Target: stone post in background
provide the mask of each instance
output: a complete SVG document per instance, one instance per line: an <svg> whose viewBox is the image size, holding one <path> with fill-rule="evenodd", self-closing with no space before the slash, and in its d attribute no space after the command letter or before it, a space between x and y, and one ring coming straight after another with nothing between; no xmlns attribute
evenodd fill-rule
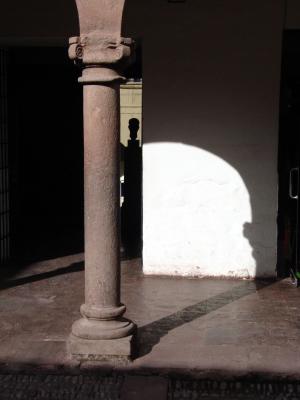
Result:
<svg viewBox="0 0 300 400"><path fill-rule="evenodd" d="M142 206L142 192L141 188L142 180L142 149L139 140L137 140L137 134L140 127L140 121L136 118L130 118L128 127L130 132L130 138L128 141L128 145L125 149L124 153L124 202L122 206L122 229L123 241L125 248L126 256L130 258L141 256L141 246Z"/></svg>

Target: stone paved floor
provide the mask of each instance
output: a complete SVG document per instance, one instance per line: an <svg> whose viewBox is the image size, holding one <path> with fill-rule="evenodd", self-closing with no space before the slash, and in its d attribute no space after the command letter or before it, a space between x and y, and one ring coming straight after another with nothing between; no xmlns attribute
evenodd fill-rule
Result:
<svg viewBox="0 0 300 400"><path fill-rule="evenodd" d="M81 364L70 359L66 349L66 342L72 322L79 317L79 307L83 300L83 255L75 255L36 263L2 279L0 297L0 385L2 389L5 376L8 387L19 387L13 383L14 376L24 377L24 382L42 373L43 378L60 373L63 379L79 379L82 374L91 374L95 372L107 375L109 380L116 373L121 376L163 376L169 378L169 398L196 398L200 388L196 386L193 390L184 385L182 379L205 381L225 381L242 380L259 382L300 381L300 289L295 288L288 279L275 282L264 281L162 278L156 277L142 277L139 260L122 262L122 298L128 308L127 315L139 325L139 355L130 365L114 366L87 363ZM287 388L284 396L275 398L299 398L294 389L289 393ZM77 388L78 396L66 392L64 398L83 398ZM101 391L85 398L119 398L115 397L99 397ZM260 398L250 393L242 398ZM33 398L50 398L46 392L42 396ZM217 396L227 398L224 391ZM202 398L210 399L209 394L203 394Z"/></svg>

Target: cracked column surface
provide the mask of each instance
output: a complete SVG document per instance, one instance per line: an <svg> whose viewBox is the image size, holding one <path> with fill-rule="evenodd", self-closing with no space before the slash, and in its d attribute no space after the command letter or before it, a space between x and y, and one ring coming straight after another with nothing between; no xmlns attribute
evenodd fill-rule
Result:
<svg viewBox="0 0 300 400"><path fill-rule="evenodd" d="M72 355L76 358L82 360L105 360L115 358L120 358L130 359L133 351L133 341L135 326L131 321L123 317L126 308L120 301L120 262L119 221L119 150L120 146L119 129L119 82L123 79L119 72L124 60L130 57L132 43L130 39L116 38L112 37L104 38L94 34L90 36L83 36L70 39L70 45L69 52L70 58L81 64L83 69L82 76L79 80L84 86L84 173L85 223L85 302L80 309L82 317L73 324L69 342L69 348Z"/></svg>

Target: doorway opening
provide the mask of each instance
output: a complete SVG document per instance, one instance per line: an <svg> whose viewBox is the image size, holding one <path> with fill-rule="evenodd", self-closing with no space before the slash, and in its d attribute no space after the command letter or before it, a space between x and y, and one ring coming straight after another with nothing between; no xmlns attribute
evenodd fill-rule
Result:
<svg viewBox="0 0 300 400"><path fill-rule="evenodd" d="M142 95L143 91L142 72L142 50L141 43L138 39L136 42L136 53L135 62L125 71L126 81L120 88L120 131L121 163L120 167L121 187L121 253L123 258L133 258L141 256L142 244Z"/></svg>
<svg viewBox="0 0 300 400"><path fill-rule="evenodd" d="M8 149L7 180L7 192L9 192L9 209L5 218L5 224L8 228L10 259L1 260L1 265L8 262L20 266L35 261L55 258L84 252L84 196L83 173L83 104L82 87L77 82L81 71L69 60L66 48L50 47L16 47L5 50L6 60L5 81L7 85L7 106L8 114L7 146L2 135L1 148ZM141 160L142 120L142 87L141 46L137 45L137 61L126 70L127 81L121 86L121 181L122 251L123 257L135 257L140 255L141 247L142 202L141 198L142 164ZM1 231L1 246L6 235ZM1 213L1 229L4 218ZM5 207L1 201L1 211Z"/></svg>
<svg viewBox="0 0 300 400"><path fill-rule="evenodd" d="M283 53L281 87L280 110L278 161L279 190L278 205L278 248L277 271L279 277L291 275L296 284L299 284L300 273L299 264L299 245L300 241L299 232L299 178L300 156L300 48L299 44L300 38L300 30L284 31L283 42Z"/></svg>
<svg viewBox="0 0 300 400"><path fill-rule="evenodd" d="M29 47L25 48L9 48L8 53L8 83L10 190L11 254L12 260L21 263L65 256L83 251L83 151L82 122L82 89L77 81L80 71L69 61L66 48L48 48Z"/></svg>

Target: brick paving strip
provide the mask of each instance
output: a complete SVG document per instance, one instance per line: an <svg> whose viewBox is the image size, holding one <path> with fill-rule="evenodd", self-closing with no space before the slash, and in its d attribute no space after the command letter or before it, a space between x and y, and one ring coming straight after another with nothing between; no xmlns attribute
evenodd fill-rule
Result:
<svg viewBox="0 0 300 400"><path fill-rule="evenodd" d="M113 400L120 400L119 395L124 378L120 376L102 377L96 376L74 375L45 375L9 374L0 376L0 386L1 390L0 395L0 400L16 399L23 400L28 399L37 400L41 399L50 400L81 400L85 399L94 400L98 399Z"/></svg>
<svg viewBox="0 0 300 400"><path fill-rule="evenodd" d="M211 400L220 398L226 400L262 400L266 399L273 400L283 400L287 399L292 400L300 400L300 382L254 382L232 381L207 381L191 380L187 381L183 380L172 380L170 384L168 400L194 400L198 399L205 400Z"/></svg>
<svg viewBox="0 0 300 400"><path fill-rule="evenodd" d="M16 399L23 400L27 399L38 400L94 400L98 399L113 400L194 400L198 399L205 400L214 400L219 398L227 400L260 400L264 399L275 400L300 400L300 382L280 382L228 381L198 380L194 379L186 380L178 378L155 376L134 376L113 374L109 376L103 376L95 374L87 375L28 374L24 373L13 374L0 374L0 400Z"/></svg>

